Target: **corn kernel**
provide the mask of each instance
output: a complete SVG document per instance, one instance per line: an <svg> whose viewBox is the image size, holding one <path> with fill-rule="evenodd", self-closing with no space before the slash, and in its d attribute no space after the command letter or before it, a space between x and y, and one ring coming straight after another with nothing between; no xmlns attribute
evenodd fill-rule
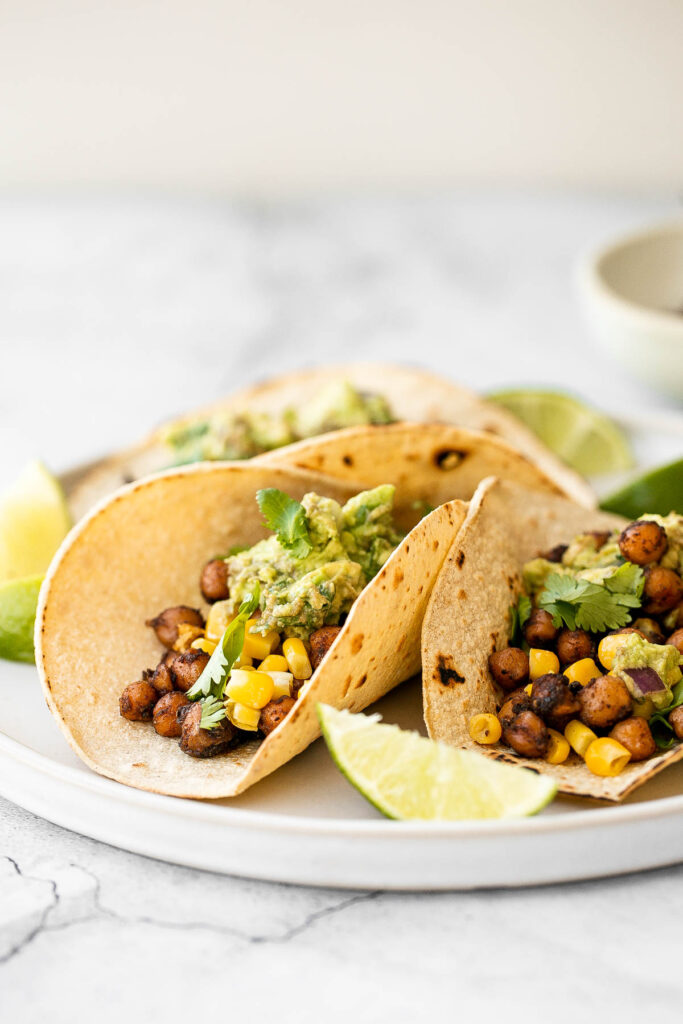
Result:
<svg viewBox="0 0 683 1024"><path fill-rule="evenodd" d="M564 731L564 735L572 748L579 756L584 757L588 748L597 738L596 734L592 730L577 719L569 722Z"/></svg>
<svg viewBox="0 0 683 1024"><path fill-rule="evenodd" d="M598 657L601 663L608 672L613 668L615 657L618 649L629 634L619 634L615 633L604 637L600 642L598 646Z"/></svg>
<svg viewBox="0 0 683 1024"><path fill-rule="evenodd" d="M272 671L268 673L273 681L274 687L271 699L275 699L284 696L291 696L293 677L291 673L287 672ZM262 671L262 667L259 667L259 672Z"/></svg>
<svg viewBox="0 0 683 1024"><path fill-rule="evenodd" d="M217 641L221 639L225 630L229 624L235 617L235 615L232 610L232 603L230 600L216 601L211 607L207 617L206 626L206 638Z"/></svg>
<svg viewBox="0 0 683 1024"><path fill-rule="evenodd" d="M301 680L308 679L312 674L312 669L306 649L302 641L297 638L287 638L283 644L283 653L286 659L289 669L295 678Z"/></svg>
<svg viewBox="0 0 683 1024"><path fill-rule="evenodd" d="M198 626L185 623L178 624L178 635L176 640L173 645L173 650L180 652L188 651L193 641L204 636L204 630Z"/></svg>
<svg viewBox="0 0 683 1024"><path fill-rule="evenodd" d="M242 653L235 662L233 666L234 668L245 669L251 669L253 666L253 659L243 653Z"/></svg>
<svg viewBox="0 0 683 1024"><path fill-rule="evenodd" d="M532 648L529 652L529 674L531 679L534 680L548 673L559 673L560 664L557 655L550 651Z"/></svg>
<svg viewBox="0 0 683 1024"><path fill-rule="evenodd" d="M524 692L528 694L529 695L531 695L533 687L533 683L528 683L524 688Z"/></svg>
<svg viewBox="0 0 683 1024"><path fill-rule="evenodd" d="M630 760L631 754L624 746L617 741L609 737L602 737L593 741L586 751L585 756L586 765L593 774L605 777L611 777L620 774Z"/></svg>
<svg viewBox="0 0 683 1024"><path fill-rule="evenodd" d="M205 637L199 637L191 643L191 648L202 651L210 656L212 655L217 645L217 641L210 640Z"/></svg>
<svg viewBox="0 0 683 1024"><path fill-rule="evenodd" d="M258 624L258 619L251 619L247 621L245 628L245 638L242 653L259 661L263 660L271 654L279 644L279 634L274 630L263 635L256 633L252 633L251 628Z"/></svg>
<svg viewBox="0 0 683 1024"><path fill-rule="evenodd" d="M502 731L501 724L496 715L488 713L482 713L472 717L469 722L469 733L472 739L476 742L483 745L494 744L500 739Z"/></svg>
<svg viewBox="0 0 683 1024"><path fill-rule="evenodd" d="M592 658L585 658L577 661L566 668L563 673L568 682L573 682L578 683L582 686L586 685L593 679L602 677L602 673Z"/></svg>
<svg viewBox="0 0 683 1024"><path fill-rule="evenodd" d="M569 755L570 751L570 746L565 736L553 729L548 729L550 740L545 759L548 763L555 765L564 763Z"/></svg>
<svg viewBox="0 0 683 1024"><path fill-rule="evenodd" d="M228 700L225 705L226 709L226 716L231 723L241 730L250 731L257 731L261 713L260 710L251 708L238 702Z"/></svg>
<svg viewBox="0 0 683 1024"><path fill-rule="evenodd" d="M274 682L270 675L257 671L247 671L233 668L226 689L226 694L229 699L253 709L261 709L271 700L274 688Z"/></svg>
<svg viewBox="0 0 683 1024"><path fill-rule="evenodd" d="M259 671L272 672L288 672L288 666L286 658L281 655L269 654L259 666Z"/></svg>

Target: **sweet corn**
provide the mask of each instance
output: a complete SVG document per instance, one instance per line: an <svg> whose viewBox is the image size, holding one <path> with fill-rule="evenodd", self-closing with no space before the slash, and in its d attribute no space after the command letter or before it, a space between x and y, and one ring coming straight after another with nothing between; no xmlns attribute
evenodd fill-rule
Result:
<svg viewBox="0 0 683 1024"><path fill-rule="evenodd" d="M217 641L210 640L205 637L199 637L191 643L191 648L194 649L199 650L209 655L212 655L217 645Z"/></svg>
<svg viewBox="0 0 683 1024"><path fill-rule="evenodd" d="M239 704L243 704L252 709L261 709L271 700L274 688L274 682L270 675L257 671L247 671L233 668L226 689L226 694L229 699Z"/></svg>
<svg viewBox="0 0 683 1024"><path fill-rule="evenodd" d="M173 650L180 652L184 652L190 649L191 644L197 639L204 637L204 631L201 627L181 622L178 626L178 635L176 640L173 645Z"/></svg>
<svg viewBox="0 0 683 1024"><path fill-rule="evenodd" d="M217 641L221 639L226 628L235 616L232 610L232 603L228 600L214 602L209 612L206 623L206 638Z"/></svg>
<svg viewBox="0 0 683 1024"><path fill-rule="evenodd" d="M283 653L289 668L295 678L301 680L308 679L312 674L312 669L306 649L302 641L298 638L287 638L283 644Z"/></svg>
<svg viewBox="0 0 683 1024"><path fill-rule="evenodd" d="M533 687L533 683L528 683L524 688L524 692L528 694L529 695L531 695Z"/></svg>
<svg viewBox="0 0 683 1024"><path fill-rule="evenodd" d="M532 648L529 652L529 674L531 679L534 680L547 673L559 673L560 664L557 655L550 651Z"/></svg>
<svg viewBox="0 0 683 1024"><path fill-rule="evenodd" d="M252 670L251 669L253 666L253 660L251 657L247 656L242 653L235 662L233 667L235 668Z"/></svg>
<svg viewBox="0 0 683 1024"><path fill-rule="evenodd" d="M602 639L598 646L598 657L601 663L608 672L613 668L615 656L620 645L624 642L625 638L629 634L610 634Z"/></svg>
<svg viewBox="0 0 683 1024"><path fill-rule="evenodd" d="M245 638L243 648L243 654L261 661L268 657L278 645L280 640L279 635L275 630L271 631L263 635L256 633L252 633L251 628L258 624L258 619L251 619L247 621L245 629Z"/></svg>
<svg viewBox="0 0 683 1024"><path fill-rule="evenodd" d="M548 729L550 740L549 746L545 758L548 763L555 765L564 763L569 755L570 751L570 746L565 736L553 729Z"/></svg>
<svg viewBox="0 0 683 1024"><path fill-rule="evenodd" d="M588 747L598 738L592 730L577 719L569 722L564 731L564 735L572 749L580 756L584 758Z"/></svg>
<svg viewBox="0 0 683 1024"><path fill-rule="evenodd" d="M483 745L494 744L500 739L502 731L501 724L496 715L488 713L482 713L472 717L469 722L469 733L472 739L476 742Z"/></svg>
<svg viewBox="0 0 683 1024"><path fill-rule="evenodd" d="M631 754L624 746L617 741L609 737L602 737L593 741L586 751L585 756L586 765L593 774L605 777L615 776L620 774L630 760Z"/></svg>
<svg viewBox="0 0 683 1024"><path fill-rule="evenodd" d="M585 658L577 661L566 668L563 673L568 682L573 682L578 683L582 686L586 685L593 679L602 677L602 673L592 658Z"/></svg>
<svg viewBox="0 0 683 1024"><path fill-rule="evenodd" d="M257 731L261 713L260 710L251 708L238 702L228 700L225 705L226 709L226 716L231 723L241 730L250 731Z"/></svg>
<svg viewBox="0 0 683 1024"><path fill-rule="evenodd" d="M271 699L278 698L284 696L291 696L293 677L291 673L287 672L272 671L268 673L273 681L274 687ZM262 672L262 666L260 666L258 671Z"/></svg>
<svg viewBox="0 0 683 1024"><path fill-rule="evenodd" d="M269 654L262 662L259 667L259 671L272 672L288 672L288 666L286 658L281 655Z"/></svg>

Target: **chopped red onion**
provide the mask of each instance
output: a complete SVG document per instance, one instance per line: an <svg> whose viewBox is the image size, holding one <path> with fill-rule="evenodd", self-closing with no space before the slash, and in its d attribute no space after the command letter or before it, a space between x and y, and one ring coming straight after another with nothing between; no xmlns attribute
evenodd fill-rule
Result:
<svg viewBox="0 0 683 1024"><path fill-rule="evenodd" d="M638 668L625 668L624 670L628 676L632 679L635 685L642 694L649 694L666 689L659 674L652 667L640 667Z"/></svg>

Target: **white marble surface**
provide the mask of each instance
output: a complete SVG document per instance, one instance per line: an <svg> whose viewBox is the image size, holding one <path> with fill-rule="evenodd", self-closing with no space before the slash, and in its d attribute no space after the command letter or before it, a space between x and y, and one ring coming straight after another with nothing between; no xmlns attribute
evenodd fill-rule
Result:
<svg viewBox="0 0 683 1024"><path fill-rule="evenodd" d="M425 363L480 388L525 381L576 388L608 409L661 409L667 403L624 378L595 351L579 316L572 284L572 264L583 245L673 211L673 200L560 196L543 198L483 194L408 201L359 199L276 208L232 206L217 200L0 197L0 414L3 477L37 453L58 469L131 440L167 415L271 371L334 358L392 358ZM163 1018L170 1022L208 1013L243 1019L401 1021L474 1014L485 1019L574 1021L583 1018L679 1020L683 986L675 964L683 902L683 866L615 880L514 892L404 895L311 890L219 877L146 860L68 833L0 800L0 1020L55 1022Z"/></svg>

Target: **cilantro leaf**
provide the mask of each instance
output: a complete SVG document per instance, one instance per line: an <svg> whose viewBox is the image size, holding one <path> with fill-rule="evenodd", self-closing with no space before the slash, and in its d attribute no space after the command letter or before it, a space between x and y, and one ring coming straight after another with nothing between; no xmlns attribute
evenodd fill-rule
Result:
<svg viewBox="0 0 683 1024"><path fill-rule="evenodd" d="M256 496L259 507L269 528L277 535L279 543L291 553L294 558L305 558L312 548L305 511L301 504L283 492L275 488L260 489Z"/></svg>
<svg viewBox="0 0 683 1024"><path fill-rule="evenodd" d="M226 716L225 706L221 700L211 695L201 700L202 711L200 725L200 729L210 730L216 727Z"/></svg>
<svg viewBox="0 0 683 1024"><path fill-rule="evenodd" d="M649 724L657 747L662 750L671 749L678 741L673 729L667 718L670 712L683 705L683 678L672 688L672 699L667 706L656 711L649 719Z"/></svg>
<svg viewBox="0 0 683 1024"><path fill-rule="evenodd" d="M204 669L198 679L185 695L190 700L196 700L211 695L222 698L229 673L234 663L240 656L244 643L246 623L258 606L260 597L258 585L255 585L254 592L243 601L236 616L229 624Z"/></svg>
<svg viewBox="0 0 683 1024"><path fill-rule="evenodd" d="M515 641L521 641L521 635L523 627L531 615L532 607L531 599L525 594L520 594L516 605L510 605L510 641L511 645L515 645Z"/></svg>
<svg viewBox="0 0 683 1024"><path fill-rule="evenodd" d="M551 613L556 628L564 625L573 630L579 628L594 632L601 632L623 627L631 621L630 608L640 607L644 578L642 568L625 562L611 575L598 583L567 575L552 573L548 575L538 598L538 606Z"/></svg>

